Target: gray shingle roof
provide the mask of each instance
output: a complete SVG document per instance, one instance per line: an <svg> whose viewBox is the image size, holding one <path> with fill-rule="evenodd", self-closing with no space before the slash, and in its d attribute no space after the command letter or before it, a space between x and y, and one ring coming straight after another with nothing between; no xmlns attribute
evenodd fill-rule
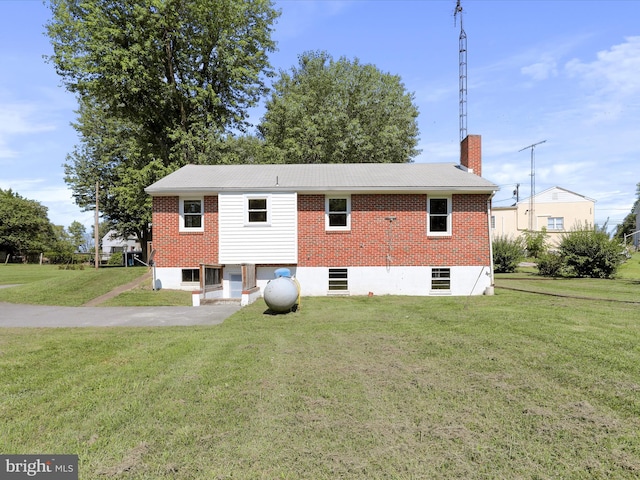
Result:
<svg viewBox="0 0 640 480"><path fill-rule="evenodd" d="M494 192L499 188L490 181L462 169L457 164L445 163L377 164L319 164L219 165L187 165L149 186L144 190L149 194L155 196L189 194L208 194L221 192L260 191L305 192L348 191L369 192L396 192L453 191L484 193Z"/></svg>

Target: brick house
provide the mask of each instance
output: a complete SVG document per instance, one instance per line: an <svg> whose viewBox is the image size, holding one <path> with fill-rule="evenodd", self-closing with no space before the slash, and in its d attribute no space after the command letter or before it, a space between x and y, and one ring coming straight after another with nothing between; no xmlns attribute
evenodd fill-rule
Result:
<svg viewBox="0 0 640 480"><path fill-rule="evenodd" d="M483 294L492 284L492 265L490 223L490 201L498 186L481 177L481 136L471 135L461 143L461 163L380 164L187 165L146 188L146 192L153 197L153 244L156 285L162 288L195 290L201 298L242 298L243 304L253 301L273 275L276 268L287 267L300 283L303 296L319 296L333 294L458 295Z"/></svg>

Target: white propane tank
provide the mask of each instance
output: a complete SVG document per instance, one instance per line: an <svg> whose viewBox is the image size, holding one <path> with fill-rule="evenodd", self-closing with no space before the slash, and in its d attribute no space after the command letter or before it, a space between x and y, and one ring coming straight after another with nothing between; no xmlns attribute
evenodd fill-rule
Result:
<svg viewBox="0 0 640 480"><path fill-rule="evenodd" d="M271 311L280 313L283 312L288 312L297 302L299 294L297 283L291 278L282 276L271 280L267 283L263 294L265 302Z"/></svg>

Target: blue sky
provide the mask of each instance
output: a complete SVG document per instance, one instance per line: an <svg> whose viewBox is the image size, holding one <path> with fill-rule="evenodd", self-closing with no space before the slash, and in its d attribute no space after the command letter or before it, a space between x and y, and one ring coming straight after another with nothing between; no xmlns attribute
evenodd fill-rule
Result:
<svg viewBox="0 0 640 480"><path fill-rule="evenodd" d="M468 133L483 135L483 176L501 186L493 205L510 206L515 185L519 182L521 199L529 197L531 177L530 150L518 151L536 142L547 141L535 149L535 184L537 193L556 185L596 200L596 223L616 226L631 210L640 176L640 1L516 0L462 0L464 28L468 38ZM364 0L342 1L287 0L275 2L282 13L273 33L279 50L270 57L275 70L288 70L297 63L297 56L307 50L326 50L336 59L342 56L376 65L380 70L400 76L408 92L413 92L419 109L420 149L416 162L457 162L459 153L458 23L454 24L455 0ZM64 180L63 163L79 139L70 124L75 119L76 99L62 88L52 66L42 59L51 49L43 27L50 13L40 0L0 0L0 155L0 188L9 188L48 207L51 222L67 226L76 219L89 227L94 220L91 212L83 212L74 204ZM264 110L261 106L252 110L252 121L257 124Z"/></svg>

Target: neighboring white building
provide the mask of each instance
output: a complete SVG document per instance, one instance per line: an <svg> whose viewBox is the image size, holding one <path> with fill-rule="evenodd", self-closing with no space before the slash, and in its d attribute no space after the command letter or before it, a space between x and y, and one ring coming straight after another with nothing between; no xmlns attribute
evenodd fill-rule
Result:
<svg viewBox="0 0 640 480"><path fill-rule="evenodd" d="M561 240L562 234L572 230L578 225L595 225L595 200L557 186L544 191L534 196L534 208L533 231L541 231L544 227L547 231L549 244L557 246ZM492 220L493 238L504 236L514 238L521 235L530 228L530 219L531 199L527 198L509 207L492 207Z"/></svg>
<svg viewBox="0 0 640 480"><path fill-rule="evenodd" d="M127 239L123 239L115 230L110 230L102 239L102 261L107 261L113 253L134 251L138 252L142 250L140 242L133 236L128 237Z"/></svg>

